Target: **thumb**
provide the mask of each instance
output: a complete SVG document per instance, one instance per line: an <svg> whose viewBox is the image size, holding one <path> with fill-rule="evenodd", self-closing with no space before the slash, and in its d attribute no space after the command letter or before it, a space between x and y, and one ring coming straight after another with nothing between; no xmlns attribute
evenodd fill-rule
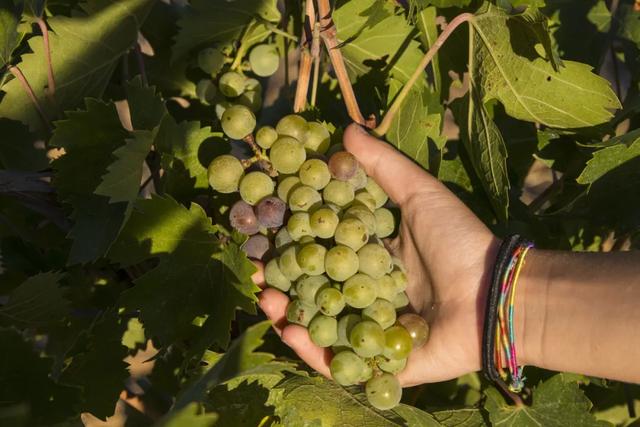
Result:
<svg viewBox="0 0 640 427"><path fill-rule="evenodd" d="M360 126L354 123L346 128L343 138L345 148L356 157L363 167L368 175L372 177L385 191L396 204L400 205L415 193L436 185L440 185L438 181L404 155L389 144L370 135Z"/></svg>

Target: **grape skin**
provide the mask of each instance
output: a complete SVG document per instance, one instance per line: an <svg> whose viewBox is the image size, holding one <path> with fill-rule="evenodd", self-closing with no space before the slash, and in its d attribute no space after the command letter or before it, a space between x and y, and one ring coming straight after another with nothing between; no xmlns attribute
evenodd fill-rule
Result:
<svg viewBox="0 0 640 427"><path fill-rule="evenodd" d="M340 181L334 179L327 184L323 190L323 198L325 202L334 204L341 207L345 206L354 200L355 193L353 187L347 182Z"/></svg>
<svg viewBox="0 0 640 427"><path fill-rule="evenodd" d="M318 314L310 322L308 330L311 339L318 347L329 347L337 341L337 320L332 317L326 316L322 314Z"/></svg>
<svg viewBox="0 0 640 427"><path fill-rule="evenodd" d="M384 299L376 299L375 301L363 309L362 314L363 319L376 321L383 329L391 327L396 322L396 313L395 308L391 302Z"/></svg>
<svg viewBox="0 0 640 427"><path fill-rule="evenodd" d="M219 78L218 83L219 89L222 94L227 97L234 98L240 96L244 92L245 84L245 77L240 74L236 72L231 71L225 73Z"/></svg>
<svg viewBox="0 0 640 427"><path fill-rule="evenodd" d="M375 204L376 204L375 200L372 195L365 190L360 190L355 193L354 200L354 204L359 204L363 205L373 212L376 208Z"/></svg>
<svg viewBox="0 0 640 427"><path fill-rule="evenodd" d="M408 280L405 273L401 270L395 270L390 273L390 275L393 279L396 287L396 292L400 292L405 291L408 285Z"/></svg>
<svg viewBox="0 0 640 427"><path fill-rule="evenodd" d="M407 359L401 359L395 360L384 357L379 355L375 357L375 361L378 367L383 371L394 375L400 372L406 367Z"/></svg>
<svg viewBox="0 0 640 427"><path fill-rule="evenodd" d="M199 67L206 73L212 75L218 72L224 63L224 56L218 49L212 48L206 48L201 50L198 54L197 62Z"/></svg>
<svg viewBox="0 0 640 427"><path fill-rule="evenodd" d="M367 181L366 188L367 192L371 195L375 202L375 208L379 208L383 206L388 200L388 196L380 186L370 177L369 177Z"/></svg>
<svg viewBox="0 0 640 427"><path fill-rule="evenodd" d="M300 180L298 176L287 176L280 181L278 185L277 192L279 198L287 203L291 192L296 186L300 185Z"/></svg>
<svg viewBox="0 0 640 427"><path fill-rule="evenodd" d="M336 354L332 359L330 365L330 370L332 378L342 386L349 386L357 383L365 369L365 361L353 352L349 350L345 350Z"/></svg>
<svg viewBox="0 0 640 427"><path fill-rule="evenodd" d="M221 120L221 125L225 134L233 139L239 140L249 135L254 131L256 124L256 118L252 111L244 105L237 104L226 109L222 115Z"/></svg>
<svg viewBox="0 0 640 427"><path fill-rule="evenodd" d="M237 191L241 180L244 175L244 169L240 161L232 155L222 155L213 159L213 160L208 167L208 181L212 188L218 192L227 194Z"/></svg>
<svg viewBox="0 0 640 427"><path fill-rule="evenodd" d="M290 235L289 235L288 231L286 227L282 227L276 234L274 238L275 245L276 249L277 249L281 252L288 248L294 242Z"/></svg>
<svg viewBox="0 0 640 427"><path fill-rule="evenodd" d="M327 288L320 291L316 296L315 302L321 313L328 316L336 316L341 313L345 306L345 299L340 290L333 288Z"/></svg>
<svg viewBox="0 0 640 427"><path fill-rule="evenodd" d="M427 341L429 336L429 326L424 318L414 313L406 313L398 317L398 323L405 327L412 339L413 347L415 349L421 348Z"/></svg>
<svg viewBox="0 0 640 427"><path fill-rule="evenodd" d="M284 292L288 292L292 285L290 280L286 278L279 268L278 263L278 259L274 258L269 261L265 266L264 271L265 282L270 286L280 290Z"/></svg>
<svg viewBox="0 0 640 427"><path fill-rule="evenodd" d="M373 243L371 243L364 246L358 251L359 265L359 271L363 273L367 274L375 279L378 279L391 271L393 267L393 263L389 253L383 246Z"/></svg>
<svg viewBox="0 0 640 427"><path fill-rule="evenodd" d="M357 254L351 249L342 245L336 245L327 251L325 259L325 271L330 278L337 281L344 281L355 274L358 270L359 267Z"/></svg>
<svg viewBox="0 0 640 427"><path fill-rule="evenodd" d="M287 136L282 136L277 140L275 141L271 147L269 155L272 165L279 173L290 174L297 172L306 159L306 152L303 145L294 138Z"/></svg>
<svg viewBox="0 0 640 427"><path fill-rule="evenodd" d="M317 153L324 154L330 146L330 134L327 128L323 124L316 122L308 122L308 130L304 137L304 145L306 150L311 153Z"/></svg>
<svg viewBox="0 0 640 427"><path fill-rule="evenodd" d="M309 276L299 279L296 284L296 291L299 299L306 304L316 306L316 298L319 292L330 287L330 281L326 276L322 275L316 276Z"/></svg>
<svg viewBox="0 0 640 427"><path fill-rule="evenodd" d="M306 212L295 212L289 219L287 223L287 229L291 238L295 241L299 241L302 237L307 236L312 236L312 232L311 227L309 221L309 214Z"/></svg>
<svg viewBox="0 0 640 427"><path fill-rule="evenodd" d="M345 213L344 218L356 218L363 222L367 228L369 235L373 235L376 234L376 219L373 213L365 206L360 204L357 204L348 208Z"/></svg>
<svg viewBox="0 0 640 427"><path fill-rule="evenodd" d="M244 176L240 182L239 189L242 199L250 205L254 205L264 198L273 194L275 188L272 179L263 172L253 171Z"/></svg>
<svg viewBox="0 0 640 427"><path fill-rule="evenodd" d="M393 302L396 295L398 293L395 282L391 276L387 274L376 280L377 288L377 292L378 298L381 298L391 302Z"/></svg>
<svg viewBox="0 0 640 427"><path fill-rule="evenodd" d="M352 313L342 316L338 321L338 340L336 344L347 347L351 348L350 339L350 335L353 327L362 321L361 315Z"/></svg>
<svg viewBox="0 0 640 427"><path fill-rule="evenodd" d="M340 151L333 154L328 161L328 168L330 171L332 177L340 181L348 181L356 176L359 166L358 162L354 156L350 153L345 151Z"/></svg>
<svg viewBox="0 0 640 427"><path fill-rule="evenodd" d="M311 187L301 184L292 189L289 195L289 206L292 212L307 212L322 205L322 198L319 192Z"/></svg>
<svg viewBox="0 0 640 427"><path fill-rule="evenodd" d="M393 408L399 404L402 396L402 389L397 379L391 374L386 373L379 376L374 377L366 383L365 390L368 402L374 407L380 410L387 410Z"/></svg>
<svg viewBox="0 0 640 427"><path fill-rule="evenodd" d="M298 249L297 245L293 245L286 249L280 256L278 264L281 271L285 277L291 281L295 281L297 279L303 274L301 269L297 262L297 257Z"/></svg>
<svg viewBox="0 0 640 427"><path fill-rule="evenodd" d="M376 228L376 233L379 238L385 238L389 236L394 232L395 226L395 220L393 214L388 209L384 208L379 208L374 212Z"/></svg>
<svg viewBox="0 0 640 427"><path fill-rule="evenodd" d="M312 213L309 220L311 229L314 235L320 238L328 239L334 236L336 228L337 228L339 221L338 215L331 209L327 207L321 207Z"/></svg>
<svg viewBox="0 0 640 427"><path fill-rule="evenodd" d="M365 224L358 219L354 218L344 218L338 225L335 231L335 242L349 247L355 251L357 251L365 245L369 241L369 236Z"/></svg>
<svg viewBox="0 0 640 427"><path fill-rule="evenodd" d="M229 214L229 218L231 226L238 231L244 234L251 235L258 233L259 229L259 224L252 206L242 200L240 200L231 207Z"/></svg>
<svg viewBox="0 0 640 427"><path fill-rule="evenodd" d="M397 310L401 309L407 306L408 306L409 302L408 297L404 291L402 292L397 293L392 302Z"/></svg>
<svg viewBox="0 0 640 427"><path fill-rule="evenodd" d="M294 138L301 143L304 141L304 138L307 133L309 129L308 123L305 119L298 115L294 114L290 114L281 118L276 126L276 131L281 135L288 136Z"/></svg>
<svg viewBox="0 0 640 427"><path fill-rule="evenodd" d="M299 178L302 183L316 190L321 190L331 181L331 175L326 163L318 159L309 159L303 163L299 171Z"/></svg>
<svg viewBox="0 0 640 427"><path fill-rule="evenodd" d="M249 61L252 71L257 75L261 77L267 77L273 75L278 69L280 61L280 57L275 46L266 44L262 44L254 47L249 54Z"/></svg>
<svg viewBox="0 0 640 427"><path fill-rule="evenodd" d="M280 199L278 197L270 196L261 200L256 207L256 215L260 224L268 228L274 228L281 227L284 221L284 217L286 210L286 204Z"/></svg>
<svg viewBox="0 0 640 427"><path fill-rule="evenodd" d="M308 326L310 322L316 314L318 310L315 306L311 306L304 304L298 299L294 299L288 304L287 308L286 315L288 322L300 325L306 327Z"/></svg>
<svg viewBox="0 0 640 427"><path fill-rule="evenodd" d="M262 260L272 248L270 240L265 236L261 234L255 234L248 239L242 246L242 250L246 253L248 257L253 259Z"/></svg>
<svg viewBox="0 0 640 427"><path fill-rule="evenodd" d="M348 180L349 184L351 184L355 191L363 189L366 187L367 179L368 178L365 171L360 167L359 166L356 172L356 173L352 178Z"/></svg>
<svg viewBox="0 0 640 427"><path fill-rule="evenodd" d="M297 257L298 264L305 275L306 274L312 276L323 274L325 272L324 261L327 250L323 246L316 243L312 243L303 246L298 252Z"/></svg>
<svg viewBox="0 0 640 427"><path fill-rule="evenodd" d="M376 284L374 280L366 274L359 273L352 276L344 283L342 291L345 297L345 300L348 305L355 308L364 308L375 302L377 295L376 288Z"/></svg>
<svg viewBox="0 0 640 427"><path fill-rule="evenodd" d="M278 138L278 134L274 128L270 126L263 126L256 132L255 139L257 144L261 147L265 149L269 149Z"/></svg>
<svg viewBox="0 0 640 427"><path fill-rule="evenodd" d="M383 355L390 359L395 360L407 358L412 349L412 338L407 330L402 325L397 325L389 328L384 331L384 336L385 342Z"/></svg>
<svg viewBox="0 0 640 427"><path fill-rule="evenodd" d="M196 88L196 95L201 102L206 105L212 103L215 99L217 93L217 89L213 82L209 79L202 79L197 83Z"/></svg>
<svg viewBox="0 0 640 427"><path fill-rule="evenodd" d="M362 357L373 357L383 353L385 342L385 334L382 328L376 322L364 320L363 321L354 326L351 332L349 341L355 353Z"/></svg>

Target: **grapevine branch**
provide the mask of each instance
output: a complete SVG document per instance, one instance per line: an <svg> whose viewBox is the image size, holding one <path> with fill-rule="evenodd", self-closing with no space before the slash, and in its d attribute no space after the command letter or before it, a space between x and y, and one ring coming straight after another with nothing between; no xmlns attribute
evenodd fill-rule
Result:
<svg viewBox="0 0 640 427"><path fill-rule="evenodd" d="M309 51L309 44L312 37L311 31L316 26L316 21L315 10L313 0L307 0L306 3L305 36L305 40L301 43L300 56L300 60L296 90L293 110L297 113L304 110L307 100L312 61L312 57Z"/></svg>
<svg viewBox="0 0 640 427"><path fill-rule="evenodd" d="M311 49L311 55L313 59L313 79L312 84L311 105L315 107L316 101L319 78L320 66L320 33L319 23L316 24L313 30L313 37Z"/></svg>
<svg viewBox="0 0 640 427"><path fill-rule="evenodd" d="M48 130L51 130L50 122L49 118L43 109L37 98L33 89L24 75L18 66L10 66L8 70L19 82L21 86L28 96L41 117L44 123Z"/></svg>
<svg viewBox="0 0 640 427"><path fill-rule="evenodd" d="M399 110L402 103L407 96L414 85L422 75L425 69L429 64L435 55L457 27L466 22L471 22L475 15L468 13L464 13L455 17L446 27L427 52L423 57L419 65L394 101L381 122L373 131L377 136L384 136L388 131L395 116Z"/></svg>

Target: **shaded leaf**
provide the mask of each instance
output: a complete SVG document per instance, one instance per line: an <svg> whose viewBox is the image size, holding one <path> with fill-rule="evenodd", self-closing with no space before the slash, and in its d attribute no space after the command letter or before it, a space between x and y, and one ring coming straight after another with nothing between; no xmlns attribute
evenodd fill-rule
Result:
<svg viewBox="0 0 640 427"><path fill-rule="evenodd" d="M21 13L20 9L15 5L13 0L0 0L0 69L10 63L13 52L21 42L22 36L18 31L18 27Z"/></svg>
<svg viewBox="0 0 640 427"><path fill-rule="evenodd" d="M134 130L152 130L159 125L162 119L167 113L166 107L162 98L156 91L156 87L144 87L141 80L140 76L138 76L126 84L127 100L131 118L131 122Z"/></svg>
<svg viewBox="0 0 640 427"><path fill-rule="evenodd" d="M48 166L49 162L43 142L36 139L34 135L30 133L27 126L17 121L1 118L0 123L0 164L6 169L12 169L30 171L39 171L44 169Z"/></svg>
<svg viewBox="0 0 640 427"><path fill-rule="evenodd" d="M458 409L433 412L432 416L443 426L450 427L476 427L487 426L488 424L485 420L480 409L476 408L462 408L464 409Z"/></svg>
<svg viewBox="0 0 640 427"><path fill-rule="evenodd" d="M437 11L435 7L426 7L417 14L416 21L416 25L419 31L420 40L425 51L432 47L438 37L437 16ZM434 88L436 93L438 94L442 93L442 80L441 76L439 55L436 53L432 58L430 67L433 71Z"/></svg>
<svg viewBox="0 0 640 427"><path fill-rule="evenodd" d="M261 425L262 420L273 413L273 409L265 405L269 395L269 391L257 384L244 384L233 390L228 390L224 385L216 387L210 392L205 406L212 409L219 417L216 427L253 427Z"/></svg>
<svg viewBox="0 0 640 427"><path fill-rule="evenodd" d="M626 134L612 138L606 142L609 147L601 148L593 153L593 158L587 162L587 165L576 181L581 184L591 184L607 173L640 155L640 130L636 129Z"/></svg>
<svg viewBox="0 0 640 427"><path fill-rule="evenodd" d="M192 403L179 410L170 413L158 422L158 426L165 427L209 427L217 425L218 415L214 413L204 413L197 403Z"/></svg>

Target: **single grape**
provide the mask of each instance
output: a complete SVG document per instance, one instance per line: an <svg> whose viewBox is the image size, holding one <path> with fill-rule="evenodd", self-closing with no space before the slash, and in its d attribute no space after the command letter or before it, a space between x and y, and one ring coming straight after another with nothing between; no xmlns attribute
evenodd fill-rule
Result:
<svg viewBox="0 0 640 427"><path fill-rule="evenodd" d="M291 281L284 276L279 267L277 257L267 262L264 268L264 272L265 282L270 286L280 290L284 292L288 292L291 287Z"/></svg>
<svg viewBox="0 0 640 427"><path fill-rule="evenodd" d="M218 86L221 93L225 96L230 98L234 98L240 96L244 92L245 84L245 77L237 72L230 71L225 73L219 78L218 82Z"/></svg>
<svg viewBox="0 0 640 427"><path fill-rule="evenodd" d="M244 87L245 91L257 91L262 92L262 87L260 83L257 79L253 78L246 78Z"/></svg>
<svg viewBox="0 0 640 427"><path fill-rule="evenodd" d="M257 75L261 77L267 77L273 75L279 67L280 57L276 48L275 45L262 44L254 47L249 54L249 61L252 71Z"/></svg>
<svg viewBox="0 0 640 427"><path fill-rule="evenodd" d="M332 378L339 384L343 386L355 385L359 380L366 366L366 364L364 360L353 352L349 350L338 352L332 359L330 365L330 370Z"/></svg>
<svg viewBox="0 0 640 427"><path fill-rule="evenodd" d="M369 239L369 235L366 227L364 223L358 219L354 218L344 218L339 223L335 231L335 242L349 247L355 251L357 251L367 243Z"/></svg>
<svg viewBox="0 0 640 427"><path fill-rule="evenodd" d="M224 56L220 50L213 48L206 48L199 51L197 61L198 65L204 72L213 76L217 74L221 69L224 64L225 60Z"/></svg>
<svg viewBox="0 0 640 427"><path fill-rule="evenodd" d="M387 274L376 280L377 286L377 296L390 302L394 302L393 301L397 293L398 293L395 282L390 275Z"/></svg>
<svg viewBox="0 0 640 427"><path fill-rule="evenodd" d="M388 410L394 408L400 403L402 396L402 389L398 380L391 374L386 373L379 376L373 377L366 383L365 390L368 402L377 409L382 410Z"/></svg>
<svg viewBox="0 0 640 427"><path fill-rule="evenodd" d="M397 293L392 302L397 310L401 309L409 305L409 300L407 294L403 291L398 293Z"/></svg>
<svg viewBox="0 0 640 427"><path fill-rule="evenodd" d="M385 337L384 353L385 357L395 360L407 358L412 349L412 338L408 331L402 325L397 325L386 329L384 333Z"/></svg>
<svg viewBox="0 0 640 427"><path fill-rule="evenodd" d="M363 273L367 274L375 279L378 279L392 270L393 264L389 253L383 246L373 243L364 245L358 252L359 264L359 271Z"/></svg>
<svg viewBox="0 0 640 427"><path fill-rule="evenodd" d="M215 110L216 116L218 120L222 120L222 117L227 108L229 108L234 105L228 101L224 100L221 100L215 104Z"/></svg>
<svg viewBox="0 0 640 427"><path fill-rule="evenodd" d="M327 251L325 247L316 243L311 243L303 246L299 251L297 255L297 261L304 274L312 276L323 274L325 271L324 262L325 256Z"/></svg>
<svg viewBox="0 0 640 427"><path fill-rule="evenodd" d="M413 348L417 349L423 346L427 342L429 335L429 327L426 321L423 317L413 313L407 313L398 317L398 323L404 327L412 338Z"/></svg>
<svg viewBox="0 0 640 427"><path fill-rule="evenodd" d="M298 242L301 247L305 245L310 244L316 243L314 237L309 235L304 235L306 236L302 236L298 241Z"/></svg>
<svg viewBox="0 0 640 427"><path fill-rule="evenodd" d="M253 206L264 198L272 195L274 191L274 184L271 178L263 172L253 171L244 176L240 182L239 188L240 194L243 200Z"/></svg>
<svg viewBox="0 0 640 427"><path fill-rule="evenodd" d="M283 117L279 121L276 126L276 129L279 135L288 136L294 138L301 143L303 143L305 135L306 135L309 128L306 120L300 116L295 114L291 114Z"/></svg>
<svg viewBox="0 0 640 427"><path fill-rule="evenodd" d="M292 323L307 327L316 314L317 314L318 310L315 306L310 306L305 304L298 299L294 299L288 304L286 312L286 316L289 323Z"/></svg>
<svg viewBox="0 0 640 427"><path fill-rule="evenodd" d="M315 122L308 122L308 130L304 137L304 144L305 148L308 152L324 154L329 147L330 141L330 134L326 126L321 123Z"/></svg>
<svg viewBox="0 0 640 427"><path fill-rule="evenodd" d="M355 157L351 153L344 151L338 151L331 156L328 162L328 167L333 178L340 181L347 181L355 177L359 168L359 164Z"/></svg>
<svg viewBox="0 0 640 427"><path fill-rule="evenodd" d="M396 269L390 273L390 275L393 279L396 286L396 292L398 292L405 291L408 285L408 280L406 275L402 270L398 269Z"/></svg>
<svg viewBox="0 0 640 427"><path fill-rule="evenodd" d="M298 297L301 301L308 305L316 305L316 297L322 290L330 288L330 281L326 276L322 275L316 276L307 276L298 280L295 287Z"/></svg>
<svg viewBox="0 0 640 427"><path fill-rule="evenodd" d="M279 198L286 202L288 202L289 195L294 188L300 184L300 180L298 176L291 175L293 176L287 176L280 180L277 187L277 193Z"/></svg>
<svg viewBox="0 0 640 427"><path fill-rule="evenodd" d="M255 234L248 239L242 246L242 250L246 253L248 257L253 259L262 260L272 248L270 240L265 236L261 234Z"/></svg>
<svg viewBox="0 0 640 427"><path fill-rule="evenodd" d="M336 180L331 180L325 187L323 190L323 197L325 202L334 204L341 207L345 206L354 200L354 191L352 186L347 182Z"/></svg>
<svg viewBox="0 0 640 427"><path fill-rule="evenodd" d="M274 238L275 247L280 253L286 249L294 243L293 239L290 236L286 227L283 227L279 229Z"/></svg>
<svg viewBox="0 0 640 427"><path fill-rule="evenodd" d="M363 319L376 321L383 329L388 328L394 324L396 320L396 313L395 308L391 302L384 299L379 298L363 309L362 314Z"/></svg>
<svg viewBox="0 0 640 427"><path fill-rule="evenodd" d="M362 357L373 357L383 352L385 344L385 334L383 329L376 322L364 320L363 321L354 326L350 335L350 343L355 353Z"/></svg>
<svg viewBox="0 0 640 427"><path fill-rule="evenodd" d="M351 249L342 245L337 245L328 250L325 259L325 269L328 276L332 279L338 281L344 281L354 275L358 270L358 255Z"/></svg>
<svg viewBox="0 0 640 427"><path fill-rule="evenodd" d="M306 159L306 153L303 145L294 138L287 136L282 136L272 145L269 156L273 166L278 172L288 174L296 173L299 169Z"/></svg>
<svg viewBox="0 0 640 427"><path fill-rule="evenodd" d="M238 231L244 234L251 235L258 233L259 229L259 223L254 213L253 207L242 200L238 200L231 208L229 212L229 218L231 226Z"/></svg>
<svg viewBox="0 0 640 427"><path fill-rule="evenodd" d="M315 302L319 309L324 315L331 316L336 316L345 308L345 299L340 290L331 287L331 288L324 289L317 294Z"/></svg>
<svg viewBox="0 0 640 427"><path fill-rule="evenodd" d="M354 204L360 204L366 206L369 210L373 212L376 208L375 204L376 204L375 200L372 195L365 190L360 190L355 193L354 200Z"/></svg>
<svg viewBox="0 0 640 427"><path fill-rule="evenodd" d="M213 159L213 160L208 167L208 179L209 183L213 189L221 193L232 193L238 190L240 182L244 174L244 169L240 161L232 155L222 155Z"/></svg>
<svg viewBox="0 0 640 427"><path fill-rule="evenodd" d="M372 304L376 299L377 295L376 282L370 276L360 273L355 274L345 281L342 289L347 305L356 308L365 308Z"/></svg>
<svg viewBox="0 0 640 427"><path fill-rule="evenodd" d="M365 188L367 182L367 178L368 178L365 171L360 167L358 167L357 171L354 177L348 180L349 184L351 184L355 191L360 190Z"/></svg>
<svg viewBox="0 0 640 427"><path fill-rule="evenodd" d="M215 84L209 79L202 79L197 83L196 88L196 95L202 104L208 105L214 101L216 97L217 91Z"/></svg>
<svg viewBox="0 0 640 427"><path fill-rule="evenodd" d="M295 281L297 279L303 274L301 269L297 262L297 254L299 249L295 244L283 251L278 261L278 265L281 271L285 277L291 281Z"/></svg>
<svg viewBox="0 0 640 427"><path fill-rule="evenodd" d="M294 241L299 241L302 237L307 236L312 236L312 232L311 227L309 223L309 214L306 212L296 212L291 216L287 222L287 230L289 234Z"/></svg>
<svg viewBox="0 0 640 427"><path fill-rule="evenodd" d="M353 328L354 327L363 320L360 315L354 313L350 313L343 316L338 320L338 338L337 345L345 346L350 348L350 335Z"/></svg>
<svg viewBox="0 0 640 427"><path fill-rule="evenodd" d="M371 364L367 361L372 359L370 359L366 360L365 361L365 368L362 373L358 381L358 383L365 383L373 377L373 369L371 365Z"/></svg>
<svg viewBox="0 0 640 427"><path fill-rule="evenodd" d="M396 360L387 358L381 355L375 357L375 361L378 367L383 371L392 374L397 374L401 371L406 367L407 359L400 359Z"/></svg>
<svg viewBox="0 0 640 427"><path fill-rule="evenodd" d="M395 228L395 220L393 214L388 209L384 208L379 208L374 211L376 226L376 233L379 238L384 238L390 236L393 232Z"/></svg>
<svg viewBox="0 0 640 427"><path fill-rule="evenodd" d="M240 140L252 133L256 125L256 119L252 111L247 107L243 105L233 105L225 110L223 114L222 113L221 124L224 132L229 138Z"/></svg>
<svg viewBox="0 0 640 427"><path fill-rule="evenodd" d="M314 235L320 238L324 238L325 239L333 237L339 221L338 215L329 207L322 207L315 210L310 216L309 220L311 229Z"/></svg>
<svg viewBox="0 0 640 427"><path fill-rule="evenodd" d="M373 213L365 206L357 204L348 208L345 213L344 218L356 218L363 222L367 228L367 231L370 236L376 234L376 219Z"/></svg>
<svg viewBox="0 0 640 427"><path fill-rule="evenodd" d="M307 212L322 205L322 198L319 192L311 187L302 184L297 186L290 191L288 200L289 206L292 212Z"/></svg>
<svg viewBox="0 0 640 427"><path fill-rule="evenodd" d="M367 192L372 196L375 201L375 208L379 208L383 206L388 200L388 196L380 186L370 177L369 177L367 181L366 188Z"/></svg>
<svg viewBox="0 0 640 427"><path fill-rule="evenodd" d="M259 111L262 106L262 92L255 90L246 90L238 97L234 101L241 105L243 105L250 109L254 113Z"/></svg>
<svg viewBox="0 0 640 427"><path fill-rule="evenodd" d="M311 340L319 347L329 347L337 341L337 321L335 318L319 314L318 313L311 321L308 329Z"/></svg>
<svg viewBox="0 0 640 427"><path fill-rule="evenodd" d="M269 196L261 200L256 207L256 215L259 222L262 226L269 228L274 228L281 227L284 221L284 217L287 207L283 201L277 197L273 196Z"/></svg>
<svg viewBox="0 0 640 427"><path fill-rule="evenodd" d="M255 136L256 143L261 147L265 149L269 149L278 138L278 134L274 128L270 126L264 126L259 128Z"/></svg>
<svg viewBox="0 0 640 427"><path fill-rule="evenodd" d="M299 171L299 177L302 183L317 190L323 189L331 180L331 176L326 163L319 159L309 159L302 164Z"/></svg>

